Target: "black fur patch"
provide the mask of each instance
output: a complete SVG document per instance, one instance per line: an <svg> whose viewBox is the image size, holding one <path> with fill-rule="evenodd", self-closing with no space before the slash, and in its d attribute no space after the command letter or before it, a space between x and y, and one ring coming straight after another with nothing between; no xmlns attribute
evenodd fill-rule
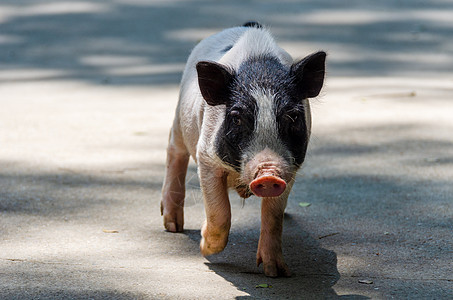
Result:
<svg viewBox="0 0 453 300"><path fill-rule="evenodd" d="M295 166L300 167L304 161L308 144L307 122L304 108L301 102L294 99L288 100L281 98L277 98L275 104L276 114L279 136L282 142L291 153L294 160L292 162Z"/></svg>
<svg viewBox="0 0 453 300"><path fill-rule="evenodd" d="M225 119L218 133L216 141L216 147L218 156L226 163L238 171L240 171L241 163L241 158L243 151L247 147L250 142L255 126L256 113L257 109L256 102L251 96L246 93L241 92L236 81L232 87L232 95L230 101L226 106Z"/></svg>
<svg viewBox="0 0 453 300"><path fill-rule="evenodd" d="M255 21L249 21L242 25L244 27L249 27L262 28L263 26L259 23Z"/></svg>
<svg viewBox="0 0 453 300"><path fill-rule="evenodd" d="M250 92L258 89L266 90L275 96L274 108L277 121L279 137L283 145L287 147L294 159L292 163L299 167L304 160L308 143L307 128L304 109L301 103L302 99L296 95L295 79L291 74L290 68L281 64L274 56L263 56L250 59L241 64L230 86L231 91L229 100L226 105L225 119L218 133L216 140L217 155L225 162L240 172L242 154L251 142L256 124L256 119L259 107Z"/></svg>

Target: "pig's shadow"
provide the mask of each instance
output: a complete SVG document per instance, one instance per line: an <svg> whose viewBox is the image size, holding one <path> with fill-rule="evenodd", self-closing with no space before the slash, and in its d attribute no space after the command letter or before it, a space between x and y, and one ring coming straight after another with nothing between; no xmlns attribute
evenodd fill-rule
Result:
<svg viewBox="0 0 453 300"><path fill-rule="evenodd" d="M307 232L301 230L301 222L296 215L285 214L283 241L283 247L285 259L293 274L291 278L269 278L264 276L262 267L257 268L255 260L259 234L259 224L250 224L254 227L232 228L228 244L224 252L208 257L207 265L211 270L233 284L238 289L249 295L239 296L238 299L247 298L255 298L264 299L281 298L286 299L340 298L333 289L333 287L340 277L337 267L337 257L335 252L321 248L318 241L309 236ZM184 232L194 241L200 242L200 234L197 229ZM349 295L341 298L360 299L368 299L364 296ZM272 288L256 288L261 284L270 284Z"/></svg>

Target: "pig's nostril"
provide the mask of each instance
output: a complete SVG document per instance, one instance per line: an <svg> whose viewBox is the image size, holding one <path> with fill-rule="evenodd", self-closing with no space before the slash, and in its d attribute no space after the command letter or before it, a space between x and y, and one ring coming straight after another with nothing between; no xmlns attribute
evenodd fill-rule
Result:
<svg viewBox="0 0 453 300"><path fill-rule="evenodd" d="M262 176L257 178L250 183L250 189L256 196L261 197L276 197L282 194L286 187L285 181L278 177L274 176Z"/></svg>

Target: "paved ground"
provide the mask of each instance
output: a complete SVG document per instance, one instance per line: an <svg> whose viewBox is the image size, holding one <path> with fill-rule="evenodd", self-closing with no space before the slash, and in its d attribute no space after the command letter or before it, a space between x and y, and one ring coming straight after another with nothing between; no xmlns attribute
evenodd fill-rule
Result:
<svg viewBox="0 0 453 300"><path fill-rule="evenodd" d="M358 299L452 299L453 295L452 271L453 87L453 4L449 1L347 1L347 5L332 1L146 1L142 0L80 1L0 1L0 299L88 298L93 299L246 299L306 299L327 298ZM314 135L307 160L289 201L284 232L284 254L295 275L286 279L267 279L254 264L260 224L258 199L248 199L242 209L240 199L232 193L233 219L230 244L222 254L205 259L199 255L198 246L203 213L195 166L190 167L185 232L181 234L164 233L158 205L164 169L166 140L178 93L178 83L186 57L198 40L220 29L253 19L269 25L281 44L298 58L318 49L328 50L328 75L323 95L313 101ZM272 284L272 288L255 288L262 283ZM311 207L299 207L299 202L311 202Z"/></svg>

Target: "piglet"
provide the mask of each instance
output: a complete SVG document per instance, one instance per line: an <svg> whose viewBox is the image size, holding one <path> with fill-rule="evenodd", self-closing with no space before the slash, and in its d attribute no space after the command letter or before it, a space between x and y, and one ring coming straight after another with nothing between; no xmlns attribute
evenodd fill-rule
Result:
<svg viewBox="0 0 453 300"><path fill-rule="evenodd" d="M297 171L304 161L311 129L311 116L308 98L316 97L320 92L324 80L326 52L317 52L295 62L289 54L277 45L269 31L257 23L251 22L242 26L224 30L201 41L192 51L183 74L178 105L170 134L167 152L166 172L162 192L161 211L165 228L171 232L183 232L184 218L185 178L190 155L197 163L200 183L206 214L206 220L201 230L202 238L200 245L201 253L206 256L221 252L227 244L231 222L231 212L227 189L234 188L243 199L253 195L261 198L261 230L256 259L258 267L263 262L265 275L272 277L281 276L290 276L290 271L283 258L281 241L284 211Z"/></svg>

